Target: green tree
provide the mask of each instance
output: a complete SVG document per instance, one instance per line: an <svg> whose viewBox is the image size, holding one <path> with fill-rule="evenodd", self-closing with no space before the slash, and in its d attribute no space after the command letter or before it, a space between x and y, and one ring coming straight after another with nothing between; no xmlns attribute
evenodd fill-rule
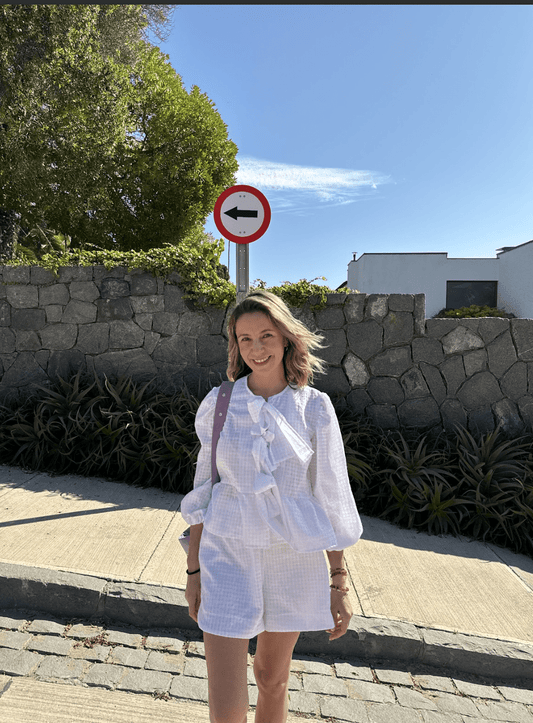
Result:
<svg viewBox="0 0 533 723"><path fill-rule="evenodd" d="M119 11L111 5L104 14L98 6L79 6L11 5L0 8L0 207L19 215L21 225L31 228L46 221L59 230L80 224L87 214L90 201L99 194L99 180L104 160L125 135L128 118L128 103L131 93L129 74L135 63L139 38L132 43L132 32L126 40L123 35L113 42L112 35L102 30L113 27L113 14Z"/></svg>
<svg viewBox="0 0 533 723"><path fill-rule="evenodd" d="M195 87L188 94L164 55L146 41L148 29L160 37L169 18L170 6L96 5L8 5L0 8L0 207L6 228L16 218L21 228L47 227L72 238L72 247L92 243L111 248L144 249L179 242L181 236L205 220L218 194L234 181L236 147L227 137L227 130L211 101Z"/></svg>
<svg viewBox="0 0 533 723"><path fill-rule="evenodd" d="M227 137L227 128L210 99L195 86L187 93L179 76L158 48L151 48L137 65L134 78L135 98L131 108L131 125L124 142L117 144L106 181L107 195L111 202L103 215L102 228L108 229L122 248L146 250L182 239L191 229L202 225L211 211L220 192L233 183L238 165L235 157L237 148Z"/></svg>

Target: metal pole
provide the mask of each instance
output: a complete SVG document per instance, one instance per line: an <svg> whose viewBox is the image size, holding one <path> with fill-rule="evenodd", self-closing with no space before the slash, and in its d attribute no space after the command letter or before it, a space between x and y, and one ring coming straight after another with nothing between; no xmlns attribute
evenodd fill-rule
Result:
<svg viewBox="0 0 533 723"><path fill-rule="evenodd" d="M249 291L249 244L236 244L236 274L237 304L244 300Z"/></svg>

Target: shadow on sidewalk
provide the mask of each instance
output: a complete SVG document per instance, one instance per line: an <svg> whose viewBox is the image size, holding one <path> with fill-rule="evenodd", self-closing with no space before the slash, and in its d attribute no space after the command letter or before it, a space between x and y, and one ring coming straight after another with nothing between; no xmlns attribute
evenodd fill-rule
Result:
<svg viewBox="0 0 533 723"><path fill-rule="evenodd" d="M363 516L364 531L362 536L365 540L412 550L433 552L438 555L448 555L468 559L476 559L488 563L499 562L507 566L515 568L526 575L519 575L525 583L533 590L533 559L523 554L513 552L492 543L475 540L465 537L455 537L451 535L431 535L425 532L412 529L401 528L389 522L380 519Z"/></svg>

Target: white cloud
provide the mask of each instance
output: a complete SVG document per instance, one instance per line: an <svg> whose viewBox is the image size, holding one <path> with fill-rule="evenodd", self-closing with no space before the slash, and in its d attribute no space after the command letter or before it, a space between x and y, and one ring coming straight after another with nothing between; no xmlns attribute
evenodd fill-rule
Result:
<svg viewBox="0 0 533 723"><path fill-rule="evenodd" d="M264 192L273 206L279 211L303 213L309 210L312 204L315 208L317 199L321 205L334 206L352 203L362 196L373 195L380 185L392 182L391 178L375 171L309 167L278 163L248 157L238 158L239 168L237 175L237 183L253 186Z"/></svg>

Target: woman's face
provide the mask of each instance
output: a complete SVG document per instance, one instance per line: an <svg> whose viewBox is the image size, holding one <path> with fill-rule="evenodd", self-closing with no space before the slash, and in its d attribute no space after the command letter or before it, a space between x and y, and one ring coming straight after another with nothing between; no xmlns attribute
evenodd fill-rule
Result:
<svg viewBox="0 0 533 723"><path fill-rule="evenodd" d="M242 315L236 322L235 329L239 350L242 358L256 376L278 378L285 376L283 361L285 349L285 339L281 333L267 315L261 312L251 312Z"/></svg>

